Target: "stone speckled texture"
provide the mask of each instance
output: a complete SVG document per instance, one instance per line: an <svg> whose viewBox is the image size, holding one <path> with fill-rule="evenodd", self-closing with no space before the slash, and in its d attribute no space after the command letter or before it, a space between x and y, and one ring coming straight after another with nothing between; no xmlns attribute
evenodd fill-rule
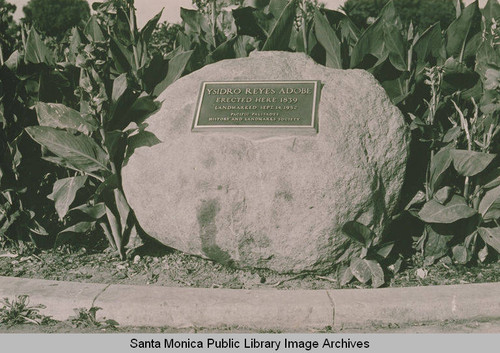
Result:
<svg viewBox="0 0 500 353"><path fill-rule="evenodd" d="M320 66L302 54L279 52L258 52L247 58L222 61L205 67L177 81L165 90L159 98L163 103L161 110L147 120L148 130L156 135L163 143L137 149L123 172L123 185L127 197L145 231L164 244L188 253L204 256L223 263L234 262L241 266L268 268L283 272L327 269L344 255L348 246L347 238L341 234L341 227L346 221L357 220L380 232L386 224L398 201L404 177L408 152L409 136L401 113L390 101L384 90L370 74L361 70L336 70ZM192 133L191 128L201 81L234 81L238 80L321 80L323 85L319 108L319 133L312 135L296 135L292 133L248 132L226 132Z"/></svg>

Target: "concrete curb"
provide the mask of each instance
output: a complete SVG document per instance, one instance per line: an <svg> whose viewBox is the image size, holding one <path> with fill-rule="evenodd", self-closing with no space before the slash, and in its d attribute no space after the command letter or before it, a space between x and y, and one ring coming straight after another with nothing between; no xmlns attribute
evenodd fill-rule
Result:
<svg viewBox="0 0 500 353"><path fill-rule="evenodd" d="M300 330L321 329L329 326L337 328L368 328L374 324L407 324L420 322L450 320L455 319L500 318L500 283L400 288L324 290L243 290L188 288L175 288L156 286L109 285L16 278L0 276L0 297L12 297L22 294L29 294L31 304L46 304L43 313L62 321L75 314L73 308L89 308L95 299L94 305L102 308L100 315L117 321L122 326L166 326L178 328L189 327L211 327L234 326L263 329Z"/></svg>
<svg viewBox="0 0 500 353"><path fill-rule="evenodd" d="M462 320L486 318L500 318L500 283L484 283L482 284L450 285L419 287L368 289L352 289L332 290L328 291L334 302L335 312L334 327L339 328L346 328L363 327L375 324L386 324L390 323L405 324L424 322L452 320Z"/></svg>

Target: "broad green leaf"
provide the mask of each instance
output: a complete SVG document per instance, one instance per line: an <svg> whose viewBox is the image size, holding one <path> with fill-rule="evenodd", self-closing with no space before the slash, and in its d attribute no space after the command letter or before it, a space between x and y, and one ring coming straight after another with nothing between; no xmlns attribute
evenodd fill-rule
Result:
<svg viewBox="0 0 500 353"><path fill-rule="evenodd" d="M105 144L109 159L117 166L118 170L122 164L125 153L126 145L126 134L118 129L113 131L107 131L105 134L106 138L105 139Z"/></svg>
<svg viewBox="0 0 500 353"><path fill-rule="evenodd" d="M474 230L471 234L467 235L463 243L468 253L468 261L471 259L472 255L476 252L477 240L478 234L477 229L474 225Z"/></svg>
<svg viewBox="0 0 500 353"><path fill-rule="evenodd" d="M355 257L353 258L352 258L350 263L350 267L349 267L352 274L362 283L366 283L371 279L372 275L371 271L366 261L362 259Z"/></svg>
<svg viewBox="0 0 500 353"><path fill-rule="evenodd" d="M469 218L475 215L476 211L472 208L468 206L464 198L458 195L453 195L451 199L447 204L443 205L433 199L429 200L422 208L418 214L423 221L427 223L441 223L448 224L463 219Z"/></svg>
<svg viewBox="0 0 500 353"><path fill-rule="evenodd" d="M279 18L276 22L274 26L262 48L262 51L266 51L277 50L287 51L289 46L288 46L293 28L296 11L297 3L296 1L290 1L284 9Z"/></svg>
<svg viewBox="0 0 500 353"><path fill-rule="evenodd" d="M180 15L185 27L186 34L201 34L201 27L200 23L201 23L200 17L201 15L198 11L189 9L186 9L181 7L180 10Z"/></svg>
<svg viewBox="0 0 500 353"><path fill-rule="evenodd" d="M376 21L367 28L361 35L353 49L351 55L350 67L354 68L358 67L363 68L368 68L377 66L385 61L389 56L389 50L386 44L385 34L392 29L395 31L400 32L401 27L393 2L389 1L381 11L379 16ZM372 63L364 63L365 59L371 57L377 59Z"/></svg>
<svg viewBox="0 0 500 353"><path fill-rule="evenodd" d="M445 255L448 251L448 242L453 238L452 231L444 227L440 227L431 225L425 225L425 231L426 239L423 248L424 255L427 263L432 264L438 259Z"/></svg>
<svg viewBox="0 0 500 353"><path fill-rule="evenodd" d="M345 223L341 230L352 239L356 241L368 249L371 245L373 240L376 236L374 232L370 229L364 225L356 221L350 221Z"/></svg>
<svg viewBox="0 0 500 353"><path fill-rule="evenodd" d="M73 109L69 108L62 104L37 102L35 108L40 126L44 126L63 129L73 129L88 135L92 132L97 130L98 127L96 122L89 116L85 116Z"/></svg>
<svg viewBox="0 0 500 353"><path fill-rule="evenodd" d="M345 16L341 21L340 26L341 31L342 39L346 41L350 48L354 47L361 35L361 31L358 28L352 21L349 17Z"/></svg>
<svg viewBox="0 0 500 353"><path fill-rule="evenodd" d="M453 195L453 188L448 186L445 186L437 191L434 195L433 198L438 202L443 205L447 203L451 198Z"/></svg>
<svg viewBox="0 0 500 353"><path fill-rule="evenodd" d="M464 246L460 245L457 245L452 248L453 258L460 264L466 264L470 259L470 257L467 250Z"/></svg>
<svg viewBox="0 0 500 353"><path fill-rule="evenodd" d="M246 35L257 38L263 40L267 39L267 34L265 30L260 26L257 19L254 14L255 9L250 7L242 7L244 8L239 8L232 11L233 18L237 27L237 31L238 35Z"/></svg>
<svg viewBox="0 0 500 353"><path fill-rule="evenodd" d="M488 222L489 221L496 220L500 219L500 199L497 199L497 201L495 201L485 213L483 216L483 219Z"/></svg>
<svg viewBox="0 0 500 353"><path fill-rule="evenodd" d="M438 21L437 23L428 28L419 38L416 42L413 48L413 52L416 57L417 65L416 71L418 75L422 73L427 63L433 59L440 59L444 61L444 39L442 35L440 24Z"/></svg>
<svg viewBox="0 0 500 353"><path fill-rule="evenodd" d="M63 158L55 156L43 156L42 159L60 166L66 168L71 169L76 171L80 171L79 169L74 166L69 162Z"/></svg>
<svg viewBox="0 0 500 353"><path fill-rule="evenodd" d="M500 185L496 187L487 191L482 198L479 204L478 210L480 214L484 217L486 213L487 213L494 203L500 201Z"/></svg>
<svg viewBox="0 0 500 353"><path fill-rule="evenodd" d="M388 257L394 247L395 243L396 242L389 242L381 245L377 251L377 254L383 258L385 258L384 259Z"/></svg>
<svg viewBox="0 0 500 353"><path fill-rule="evenodd" d="M279 18L282 13L285 9L290 0L271 0L269 4L269 11L276 19Z"/></svg>
<svg viewBox="0 0 500 353"><path fill-rule="evenodd" d="M432 192L438 188L443 178L445 172L449 167L453 160L449 149L443 149L436 153L433 157L431 161L430 168L430 178L429 187Z"/></svg>
<svg viewBox="0 0 500 353"><path fill-rule="evenodd" d="M458 18L452 22L446 31L446 50L449 56L451 56L457 59L461 62L466 59L465 54L468 45L471 40L481 29L481 15L477 2L473 2L463 10L459 18Z"/></svg>
<svg viewBox="0 0 500 353"><path fill-rule="evenodd" d="M128 139L127 144L127 150L125 160L125 164L137 148L144 147L151 147L162 142L152 133L144 130L137 133L137 134L133 135Z"/></svg>
<svg viewBox="0 0 500 353"><path fill-rule="evenodd" d="M211 63L226 59L233 59L237 57L236 54L235 49L234 47L237 41L237 40L242 37L237 36L237 37L230 39L219 45L212 53L211 52L207 61Z"/></svg>
<svg viewBox="0 0 500 353"><path fill-rule="evenodd" d="M414 206L424 203L426 200L426 196L424 192L422 191L418 191L414 196L408 203L405 207L404 210L409 210Z"/></svg>
<svg viewBox="0 0 500 353"><path fill-rule="evenodd" d="M60 235L67 233L84 233L90 230L95 226L96 222L92 221L93 222L80 222L65 229L59 232L57 237L56 244L60 244L61 240Z"/></svg>
<svg viewBox="0 0 500 353"><path fill-rule="evenodd" d="M25 129L28 134L38 143L46 148L57 156L66 160L75 167L85 172L104 171L108 171L108 162L106 154L91 138L85 135L74 135L68 132L58 130L53 128L40 126L32 126Z"/></svg>
<svg viewBox="0 0 500 353"><path fill-rule="evenodd" d="M174 82L179 78L180 78L185 69L187 64L192 56L193 52L192 50L188 51L182 52L172 58L169 62L168 69L168 73L164 80L159 83L155 88L153 92L154 96L159 96L168 86Z"/></svg>
<svg viewBox="0 0 500 353"><path fill-rule="evenodd" d="M134 122L139 125L145 121L149 117L156 112L160 108L161 104L153 99L151 96L143 94L143 95L136 99L135 101L127 112L124 120L130 122Z"/></svg>
<svg viewBox="0 0 500 353"><path fill-rule="evenodd" d="M19 52L19 50L15 50L10 56L4 63L4 64L7 68L13 72L16 72L21 62L22 57L21 56Z"/></svg>
<svg viewBox="0 0 500 353"><path fill-rule="evenodd" d="M112 96L112 101L116 103L119 99L125 92L128 88L128 86L127 75L124 73L114 79L113 83Z"/></svg>
<svg viewBox="0 0 500 353"><path fill-rule="evenodd" d="M155 54L145 67L141 68L139 75L142 77L142 81L143 89L148 93L152 91L157 84L163 80L168 72L168 60L164 59L162 55Z"/></svg>
<svg viewBox="0 0 500 353"><path fill-rule="evenodd" d="M448 143L453 141L459 137L462 133L462 130L460 126L457 126L450 128L446 133L443 138L443 142L446 143Z"/></svg>
<svg viewBox="0 0 500 353"><path fill-rule="evenodd" d="M140 93L130 87L126 74L122 74L113 80L112 102L110 112L106 117L105 129L109 131L116 130L121 130L128 126L131 121L127 113L133 105Z"/></svg>
<svg viewBox="0 0 500 353"><path fill-rule="evenodd" d="M471 151L465 150L451 150L450 152L453 159L453 163L454 167L459 174L465 176L473 176L481 172L486 169L496 156L495 154L491 154L480 152Z"/></svg>
<svg viewBox="0 0 500 353"><path fill-rule="evenodd" d="M374 57L376 62L370 66L376 66L386 60L389 54L384 42L384 25L381 19L379 19L368 27L361 35L358 41L354 47L351 54L350 67L353 68L366 66L362 64L365 59L365 57L370 56Z"/></svg>
<svg viewBox="0 0 500 353"><path fill-rule="evenodd" d="M49 195L47 197L55 202L55 207L61 221L66 215L68 211L70 206L73 202L75 198L77 191L83 187L87 179L87 176L74 176L76 177L71 177L57 180L54 185L52 193Z"/></svg>
<svg viewBox="0 0 500 353"><path fill-rule="evenodd" d="M31 232L41 236L48 236L49 234L45 228L41 225L40 224L36 219L33 218L28 221L27 222L26 226Z"/></svg>
<svg viewBox="0 0 500 353"><path fill-rule="evenodd" d="M341 49L341 45L339 40L327 19L322 13L317 10L316 9L314 17L314 26L317 40L323 47L326 51L326 66L331 68L342 69Z"/></svg>
<svg viewBox="0 0 500 353"><path fill-rule="evenodd" d="M79 53L79 49L82 44L86 43L84 35L80 30L78 27L74 27L71 32L71 41L69 47L68 58L70 62L74 65L76 64L76 59Z"/></svg>
<svg viewBox="0 0 500 353"><path fill-rule="evenodd" d="M386 47L389 52L389 59L391 63L397 70L402 71L408 71L407 58L407 53L406 44L402 35L400 31L392 24L384 23L384 43Z"/></svg>
<svg viewBox="0 0 500 353"><path fill-rule="evenodd" d="M147 22L145 26L141 29L141 33L140 33L142 38L146 43L149 42L150 38L162 15L163 11L163 8L160 12Z"/></svg>
<svg viewBox="0 0 500 353"><path fill-rule="evenodd" d="M343 19L348 18L344 13L337 11L324 8L320 8L322 9L316 9L315 12L319 10L322 15L323 13L325 17L329 23L330 26L336 31L340 29L341 25Z"/></svg>
<svg viewBox="0 0 500 353"><path fill-rule="evenodd" d="M117 249L121 249L122 247L122 243L123 239L122 234L121 224L119 219L119 215L115 214L112 209L107 206L106 207L106 214L110 228L112 239Z"/></svg>
<svg viewBox="0 0 500 353"><path fill-rule="evenodd" d="M384 277L384 273L382 268L378 262L374 260L366 260L367 259L364 260L368 267L371 273L371 279L372 287L377 288L384 284L385 280Z"/></svg>
<svg viewBox="0 0 500 353"><path fill-rule="evenodd" d="M105 207L104 203L98 203L94 205L88 205L86 204L75 207L69 210L69 212L75 211L79 211L87 215L92 218L97 220L101 218L105 215Z"/></svg>
<svg viewBox="0 0 500 353"><path fill-rule="evenodd" d="M412 92L412 84L407 87L407 83L409 79L409 72L407 71L394 80L388 80L381 82L383 87L391 99L392 103L396 105L405 100ZM413 122L417 123L415 120Z"/></svg>
<svg viewBox="0 0 500 353"><path fill-rule="evenodd" d="M463 56L464 59L469 59L473 60L476 56L478 50L483 41L482 33L479 30L479 32L473 35L466 44Z"/></svg>
<svg viewBox="0 0 500 353"><path fill-rule="evenodd" d="M340 281L340 285L343 286L351 282L354 276L351 271L349 267L347 267L343 269L342 274Z"/></svg>
<svg viewBox="0 0 500 353"><path fill-rule="evenodd" d="M15 224L17 220L21 218L22 214L23 213L19 210L18 210L13 213L7 216L6 219L0 227L0 234L6 234L10 227Z"/></svg>
<svg viewBox="0 0 500 353"><path fill-rule="evenodd" d="M127 243L126 236L126 232L130 232L132 226L134 226L129 222L132 220L131 215L131 209L122 191L118 189L114 189L114 197L115 195L114 203L118 211L119 218L121 222L122 237L122 241L126 244Z"/></svg>
<svg viewBox="0 0 500 353"><path fill-rule="evenodd" d="M483 263L486 259L488 255L488 247L486 244L478 253L478 258L481 263Z"/></svg>
<svg viewBox="0 0 500 353"><path fill-rule="evenodd" d="M40 64L42 63L50 66L54 64L54 59L52 53L42 40L40 36L37 32L33 26L28 34L26 42L26 46L25 50L24 59L26 63Z"/></svg>
<svg viewBox="0 0 500 353"><path fill-rule="evenodd" d="M90 40L97 42L104 42L105 38L102 30L99 24L98 23L97 18L95 15L91 16L84 30L84 32Z"/></svg>
<svg viewBox="0 0 500 353"><path fill-rule="evenodd" d="M116 9L116 12L113 20L113 36L120 42L127 47L138 43L132 39L138 38L137 28L134 29L133 22L137 23L134 18L130 18L129 15L135 16L135 14L131 13L119 5Z"/></svg>
<svg viewBox="0 0 500 353"><path fill-rule="evenodd" d="M481 237L487 245L491 246L494 249L499 253L500 253L500 227L491 228L479 227L478 232Z"/></svg>
<svg viewBox="0 0 500 353"><path fill-rule="evenodd" d="M115 174L111 174L101 183L99 185L94 193L93 198L94 202L97 203L103 200L103 195L108 191L115 189L119 187L119 180L117 175Z"/></svg>
<svg viewBox="0 0 500 353"><path fill-rule="evenodd" d="M133 52L128 48L122 44L117 40L115 40L112 35L109 42L110 50L110 54L113 61L114 66L118 73L126 73L130 71L133 66L136 70L135 61L133 57Z"/></svg>

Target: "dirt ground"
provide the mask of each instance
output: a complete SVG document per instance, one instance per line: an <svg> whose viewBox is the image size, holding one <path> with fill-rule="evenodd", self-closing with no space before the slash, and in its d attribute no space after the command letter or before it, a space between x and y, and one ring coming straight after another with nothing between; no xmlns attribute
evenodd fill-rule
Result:
<svg viewBox="0 0 500 353"><path fill-rule="evenodd" d="M16 277L97 283L140 285L157 285L175 287L226 288L239 289L273 288L288 289L341 289L337 272L327 273L280 274L266 269L243 269L227 267L217 263L194 256L187 255L168 248L140 248L126 261L120 261L115 254L107 250L98 249L89 251L85 248L48 250L21 253L7 250L0 250L0 275ZM423 267L421 259L415 257L402 265L402 270L395 275L388 272L385 286L396 287L493 282L500 281L500 261L471 266L454 264L450 261L441 261L430 267ZM363 288L370 287L354 281L343 288Z"/></svg>
<svg viewBox="0 0 500 353"><path fill-rule="evenodd" d="M103 333L107 333L111 334L116 333L288 333L291 331L271 330L260 330L241 327L227 327L211 328L195 327L179 329L168 327L119 327L112 329L106 329L93 327L83 328L74 327L68 322L59 322L48 325L34 325L30 324L10 326L0 325L0 333ZM375 333L379 334L390 333L435 333L439 334L452 333L500 333L500 319L496 320L477 320L432 322L420 323L409 325L399 325L393 324L381 326L376 326L342 329L341 330L328 328L320 330L313 330L303 333Z"/></svg>

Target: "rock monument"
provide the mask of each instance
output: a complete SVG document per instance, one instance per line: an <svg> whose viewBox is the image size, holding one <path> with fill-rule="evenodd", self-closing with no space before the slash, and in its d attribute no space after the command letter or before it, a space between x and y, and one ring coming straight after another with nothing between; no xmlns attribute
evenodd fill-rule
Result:
<svg viewBox="0 0 500 353"><path fill-rule="evenodd" d="M224 263L234 262L238 265L292 272L327 269L349 254L349 241L340 230L346 221L356 220L380 232L387 223L397 204L403 182L408 153L409 135L401 113L390 101L384 90L370 74L362 70L335 70L317 64L303 54L282 52L255 52L247 58L221 61L207 66L180 79L167 88L159 98L163 103L161 110L149 118L147 131L154 133L162 142L154 146L137 148L123 171L123 184L126 195L140 223L148 234L169 246L191 254L199 255ZM201 82L212 81L243 82L256 81L317 80L321 83L315 129L307 133L275 127L256 129L233 128L210 131L193 131L193 120L197 112ZM217 101L243 113L241 102ZM270 106L281 109L275 101ZM266 92L260 91L260 97L266 97Z"/></svg>

